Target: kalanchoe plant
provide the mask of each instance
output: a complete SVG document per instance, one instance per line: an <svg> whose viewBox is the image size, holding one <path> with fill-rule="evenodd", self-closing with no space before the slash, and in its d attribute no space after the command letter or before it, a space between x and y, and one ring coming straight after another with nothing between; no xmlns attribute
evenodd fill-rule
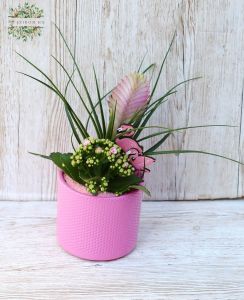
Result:
<svg viewBox="0 0 244 300"><path fill-rule="evenodd" d="M210 125L192 126L173 129L160 126L147 126L148 121L162 104L167 101L169 96L176 93L176 87L198 78L192 78L179 83L172 87L163 95L157 99L153 99L165 62L174 40L174 36L159 69L155 82L150 91L150 83L146 78L146 72L156 65L152 64L142 71L142 63L137 71L126 76L119 82L117 86L104 96L101 95L95 70L93 67L97 101L92 99L74 55L58 27L56 27L72 59L74 67L78 74L86 95L86 100L81 96L81 92L74 82L73 77L58 59L53 57L66 75L68 80L64 94L51 78L21 54L17 53L45 78L46 82L27 74L20 72L44 85L53 91L63 103L68 120L72 130L72 134L78 144L76 148L72 142L74 153L52 153L48 156L36 154L54 162L68 177L86 187L89 193L96 195L101 192L109 192L119 195L134 189L140 189L149 194L149 192L143 184L144 174L150 171L149 166L156 161L153 156L167 154L198 153L212 155L230 160L239 163L238 161L216 154L197 150L157 150L167 139L172 133L193 128L220 126L229 126L227 125ZM89 117L85 123L80 119L67 100L66 93L69 84L73 87ZM159 137L158 141L148 149L144 149L140 143L152 137ZM109 121L105 118L103 102L108 98L109 114ZM157 132L139 137L146 128L157 128ZM88 126L91 121L97 136L93 138L88 131Z"/></svg>
<svg viewBox="0 0 244 300"><path fill-rule="evenodd" d="M83 141L83 142L74 153L70 156L72 167L78 170L77 178L76 181L86 186L88 191L93 194L97 194L99 192L104 192L109 191L118 195L126 191L129 185L133 184L137 184L142 180L134 175L135 168L130 163L128 156L122 150L118 145L107 139L97 139L90 137ZM123 183L123 185L117 186L117 182Z"/></svg>

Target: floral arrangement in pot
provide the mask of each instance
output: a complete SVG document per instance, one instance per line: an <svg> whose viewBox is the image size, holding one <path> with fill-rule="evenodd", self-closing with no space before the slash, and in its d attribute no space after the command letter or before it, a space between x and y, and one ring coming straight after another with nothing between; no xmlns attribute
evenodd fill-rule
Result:
<svg viewBox="0 0 244 300"><path fill-rule="evenodd" d="M75 57L59 28L57 28L72 59L74 68L78 75L86 95L87 100L81 96L81 92L73 80L73 72L71 75L60 61L53 57L66 75L68 81L64 92L55 84L51 78L21 54L19 55L46 79L46 82L23 72L19 72L37 81L52 90L64 104L66 115L72 130L72 135L77 145L71 140L74 153L64 153L54 152L47 156L36 154L53 162L58 168L58 187L57 198L58 202L57 217L57 236L59 244L69 253L78 257L91 260L112 260L126 255L135 248L137 240L141 201L143 192L150 194L144 183L144 175L150 172L150 168L155 162L155 157L159 155L187 153L200 153L218 156L238 163L239 162L220 155L196 150L156 150L176 131L192 128L229 125L207 125L195 126L172 129L158 125L148 126L148 122L159 107L167 100L169 96L176 93L176 88L195 78L178 83L158 99L154 99L154 94L159 82L162 70L173 42L173 38L162 62L155 82L152 86L150 81L146 77L146 73L156 65L152 64L142 71L142 63L137 71L125 76L114 89L102 97L99 87L97 76L94 68L94 79L97 98L93 101ZM71 106L66 96L66 92L69 85L73 87L87 113L87 122L81 120ZM158 141L148 149L144 149L142 142L152 137L159 137ZM148 127L157 129L156 133L140 136ZM104 103L106 99L109 107L109 119L105 120ZM92 137L88 131L88 126L91 121L97 135Z"/></svg>

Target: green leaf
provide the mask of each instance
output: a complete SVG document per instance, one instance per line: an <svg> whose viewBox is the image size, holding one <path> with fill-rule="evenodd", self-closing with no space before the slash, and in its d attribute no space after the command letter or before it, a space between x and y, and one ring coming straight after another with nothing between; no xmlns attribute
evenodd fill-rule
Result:
<svg viewBox="0 0 244 300"><path fill-rule="evenodd" d="M145 127L145 126L150 119L152 115L163 102L163 100L167 97L173 93L167 93L159 99L157 103L151 110L146 113L146 110L143 115L145 116L145 118L142 123L140 127ZM139 129L134 136L135 140L138 137L143 130L144 129Z"/></svg>
<svg viewBox="0 0 244 300"><path fill-rule="evenodd" d="M51 85L51 86L48 84L32 76L22 72L17 72L19 73L35 80L47 87L56 93L63 102L70 112L71 116L74 121L79 129L81 133L84 138L88 136L90 136L89 135L84 127L82 123L77 116L69 104L64 95L62 95L62 94L58 88L50 78L39 68L26 58L22 55L20 53L16 52L17 54L29 64L46 78ZM77 124L78 122L79 124L78 126Z"/></svg>
<svg viewBox="0 0 244 300"><path fill-rule="evenodd" d="M69 121L72 131L72 132L76 139L79 145L80 143L81 145L81 140L78 134L74 125L73 120L67 107L65 107L66 115ZM73 145L72 140L71 138L71 143L73 147Z"/></svg>
<svg viewBox="0 0 244 300"><path fill-rule="evenodd" d="M141 68L145 58L147 54L146 52L142 59L138 69L137 72L138 73L140 73Z"/></svg>
<svg viewBox="0 0 244 300"><path fill-rule="evenodd" d="M155 150L161 146L171 134L172 133L169 133L167 134L154 145L148 149L149 150L144 151L144 155L149 155L147 154Z"/></svg>
<svg viewBox="0 0 244 300"><path fill-rule="evenodd" d="M168 100L168 98L167 97L173 94L176 94L177 92L178 91L174 91L172 92L168 92L158 99L148 105L145 112L144 117L149 113L150 113L150 112L153 108L154 107L158 104L160 104L160 105Z"/></svg>
<svg viewBox="0 0 244 300"><path fill-rule="evenodd" d="M128 190L131 186L136 185L143 181L143 180L135 175L131 175L126 177L122 177L116 176L118 177L113 178L113 181L110 181L109 184L109 191L115 193L117 192L122 193Z"/></svg>
<svg viewBox="0 0 244 300"><path fill-rule="evenodd" d="M79 170L79 175L81 179L85 182L89 182L87 181L94 179L97 179L95 178L90 174L89 169L89 168L80 167L78 168Z"/></svg>
<svg viewBox="0 0 244 300"><path fill-rule="evenodd" d="M77 126L79 130L83 137L84 138L88 137L89 135L85 128L73 110L69 104L66 99L61 93L59 90L38 79L28 74L21 72L17 72L34 80L42 84L47 87L58 95L64 104L67 108L70 113L70 115ZM69 121L69 118L68 119Z"/></svg>
<svg viewBox="0 0 244 300"><path fill-rule="evenodd" d="M154 63L150 65L142 72L144 74L152 68L153 68L157 65Z"/></svg>
<svg viewBox="0 0 244 300"><path fill-rule="evenodd" d="M163 96L156 100L152 103L150 103L142 116L137 122L137 123L134 125L139 126L144 116L145 118L141 126L145 126L146 124L150 119L152 115L157 109L160 105L168 100L167 97L172 94L176 93L176 91L174 91L175 88L181 85L193 80L199 79L202 77L195 77L183 81L174 86L166 93ZM140 130L136 133L135 138L136 138L139 136L142 131L143 130ZM152 108L150 107L155 106ZM150 110L148 109L151 108Z"/></svg>
<svg viewBox="0 0 244 300"><path fill-rule="evenodd" d="M70 139L73 150L74 151L76 151L73 141L73 137L74 133L72 133Z"/></svg>
<svg viewBox="0 0 244 300"><path fill-rule="evenodd" d="M93 122L94 127L97 133L98 137L101 137L101 131L99 127L100 125L99 121L97 125L97 123L90 112L85 102L80 93L71 77L66 69L59 60L52 55L51 55L54 60L58 63L65 73L69 79L69 80L74 88L80 99L84 107L88 113L91 118Z"/></svg>
<svg viewBox="0 0 244 300"><path fill-rule="evenodd" d="M108 127L107 131L106 138L111 140L113 135L114 127L115 118L116 114L117 101L116 101L114 109L110 114Z"/></svg>
<svg viewBox="0 0 244 300"><path fill-rule="evenodd" d="M66 97L69 85L70 85L71 81L70 78L67 82L66 87L65 85L64 96ZM73 77L75 72L75 68L73 68L73 70L70 76L71 80Z"/></svg>
<svg viewBox="0 0 244 300"><path fill-rule="evenodd" d="M166 94L163 97L166 95L168 95L176 93L178 91L174 91L175 89L176 88L181 85L189 82L195 80L203 78L200 76L196 77L194 77L183 81L177 84L168 90ZM161 99L157 99L159 100L156 100L149 105L150 108L151 106L156 104L156 102L157 102Z"/></svg>
<svg viewBox="0 0 244 300"><path fill-rule="evenodd" d="M146 194L149 196L151 196L150 192L145 186L139 185L131 185L130 188L135 189L141 190Z"/></svg>
<svg viewBox="0 0 244 300"><path fill-rule="evenodd" d="M105 94L105 95L101 97L101 103L105 98L106 100L106 98L113 90L114 89L111 90ZM86 123L86 130L87 130L89 123L91 119L91 118L90 114L89 116ZM97 106L101 104L100 103L99 100L95 105L94 104L95 110ZM90 112L91 116L93 113L91 110Z"/></svg>
<svg viewBox="0 0 244 300"><path fill-rule="evenodd" d="M172 129L169 128L169 129L159 132L148 135L142 138L137 140L139 142L150 138L153 137L164 134L177 132L178 131L192 129L200 128L217 127L229 127L231 128L236 127L238 126L226 125L217 124L215 125L207 125L191 126L178 128Z"/></svg>
<svg viewBox="0 0 244 300"><path fill-rule="evenodd" d="M102 101L101 99L99 87L96 73L94 66L93 65L93 69L95 80L97 93L98 101L100 109L100 113L102 121L103 135L102 137L105 138L106 136L106 125L105 120L104 113L102 105Z"/></svg>
<svg viewBox="0 0 244 300"><path fill-rule="evenodd" d="M79 174L79 170L71 165L71 158L72 153L64 153L54 152L47 156L40 154L30 152L30 154L31 154L42 157L43 158L51 160L54 164L65 172L65 174L66 174L74 180L79 183L84 184L84 181L80 178Z"/></svg>
<svg viewBox="0 0 244 300"><path fill-rule="evenodd" d="M58 26L55 23L55 26L59 33L70 55L72 59L74 64L75 64L77 71L81 80L81 82L85 90L85 92L87 96L89 103L93 112L95 120L96 120L96 124L97 128L99 131L98 137L101 137L102 133L102 131L99 119L98 118L95 108L90 95L88 89L86 85L83 77L81 73L80 69L72 52L70 48L67 43L67 42Z"/></svg>
<svg viewBox="0 0 244 300"><path fill-rule="evenodd" d="M209 152L196 150L167 150L163 151L157 151L155 152L153 151L146 154L153 156L156 155L173 154L186 154L193 153L209 155L225 159L239 164L244 165L244 163L241 162L224 156L217 154Z"/></svg>
<svg viewBox="0 0 244 300"><path fill-rule="evenodd" d="M152 98L154 94L159 80L162 72L162 70L168 55L170 51L174 41L176 34L176 32L175 32L169 46L167 51L165 55L161 64L160 68L156 81L152 90L152 92L150 96L150 98Z"/></svg>

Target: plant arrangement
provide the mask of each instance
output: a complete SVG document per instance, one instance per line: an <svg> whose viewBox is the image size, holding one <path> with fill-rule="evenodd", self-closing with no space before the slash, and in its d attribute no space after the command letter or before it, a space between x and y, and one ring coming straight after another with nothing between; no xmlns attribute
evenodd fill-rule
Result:
<svg viewBox="0 0 244 300"><path fill-rule="evenodd" d="M22 72L20 73L40 83L55 93L64 105L66 116L72 130L71 143L74 152L66 153L54 152L49 155L35 154L51 161L60 169L57 175L57 239L60 246L67 252L80 258L99 261L116 259L124 256L131 252L136 246L138 233L142 192L150 194L144 183L145 174L150 172L150 168L155 162L155 157L159 155L198 153L221 157L238 163L238 161L216 154L197 150L166 150L161 148L166 140L174 133L192 128L219 126L229 126L227 125L202 125L178 128L169 128L157 124L149 126L149 122L162 104L169 100L171 95L176 94L178 87L196 78L186 80L175 85L160 97L155 99L155 92L160 82L162 70L173 43L173 38L161 64L154 83L147 79L148 71L154 70L155 63L142 70L143 59L137 71L126 76L110 91L102 96L95 68L93 68L94 78L95 100L91 95L77 62L75 55L67 43L61 31L57 29L73 61L73 69L71 74L58 58L52 57L67 77L67 82L63 91L48 75L21 54L18 54L37 71L43 76L45 80L40 79ZM71 106L66 92L71 86L87 114L87 120L82 120ZM143 146L143 142L152 138L158 138L156 143L145 150ZM110 115L106 118L105 104L107 103ZM74 78L74 72L78 72L79 83ZM150 128L152 133L146 132ZM96 134L91 134L91 130Z"/></svg>
<svg viewBox="0 0 244 300"><path fill-rule="evenodd" d="M160 106L168 100L170 96L176 94L176 88L196 78L192 78L179 83L172 87L158 99L154 99L154 95L160 81L161 74L174 40L174 36L160 66L156 79L153 84L146 78L147 72L155 67L155 63L142 70L143 59L137 71L125 76L118 85L105 95L101 94L95 69L93 67L94 77L94 85L97 95L97 99L92 99L74 54L71 50L59 28L56 27L68 51L73 62L74 69L73 73L69 73L66 68L57 58L53 57L68 78L64 93L51 78L35 65L22 55L17 53L46 79L45 81L22 72L20 73L37 81L54 92L64 105L66 115L72 130L72 136L71 141L74 153L64 153L54 152L47 156L38 154L42 157L50 160L60 168L69 178L85 187L88 193L95 195L106 192L118 195L137 189L141 190L150 195L148 190L143 183L145 174L151 172L149 168L155 161L155 155L198 153L217 156L239 163L238 161L216 154L197 150L158 150L169 137L175 132L193 128L217 126L229 126L227 125L204 125L176 128L170 128L164 127L159 124L148 126L149 121ZM87 113L87 122L81 120L69 103L66 94L68 86L72 86L78 96L83 107ZM81 92L72 78L75 70L78 74L79 78L86 95L86 100L81 96ZM148 149L144 149L143 142L153 137L158 137L158 141ZM105 120L104 103L107 99L109 110L109 119ZM92 137L88 130L88 126L91 121L97 135ZM153 133L141 135L149 127L158 130Z"/></svg>
<svg viewBox="0 0 244 300"><path fill-rule="evenodd" d="M44 13L43 9L38 8L35 4L30 4L26 1L23 5L19 4L16 8L10 8L9 11L9 17L10 19L19 18L40 18L44 17ZM37 36L40 36L42 28L39 26L21 26L19 27L10 25L8 28L8 34L20 40L21 39L25 42L29 39L33 40L32 39Z"/></svg>

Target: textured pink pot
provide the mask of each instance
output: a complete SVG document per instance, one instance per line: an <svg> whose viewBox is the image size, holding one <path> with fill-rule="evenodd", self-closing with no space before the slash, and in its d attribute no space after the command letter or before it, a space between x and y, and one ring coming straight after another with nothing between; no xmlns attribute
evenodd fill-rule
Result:
<svg viewBox="0 0 244 300"><path fill-rule="evenodd" d="M57 215L57 236L58 242L64 250L73 255L84 259L93 260L112 260L126 255L132 251L136 246L137 240L141 201L142 195L142 191L134 191L118 197L105 195L101 196L92 196L84 193L80 193L72 189L65 181L62 172L58 172L58 189L57 200L58 204Z"/></svg>

